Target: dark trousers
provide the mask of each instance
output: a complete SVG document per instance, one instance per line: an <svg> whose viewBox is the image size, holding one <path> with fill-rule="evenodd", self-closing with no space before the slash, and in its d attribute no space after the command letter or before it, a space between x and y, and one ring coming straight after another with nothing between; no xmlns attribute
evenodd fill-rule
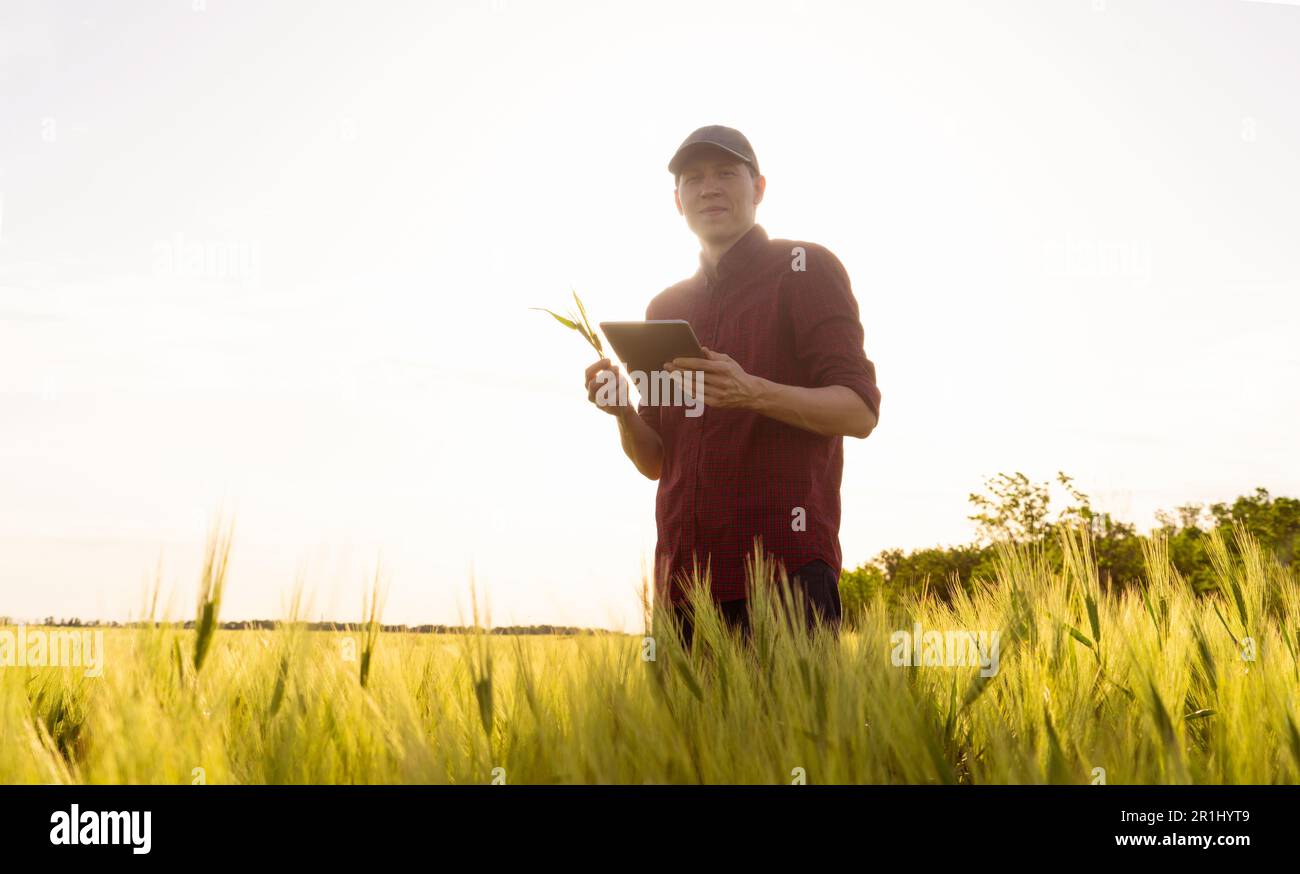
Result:
<svg viewBox="0 0 1300 874"><path fill-rule="evenodd" d="M810 633L819 621L837 637L841 626L842 607L838 586L838 576L830 565L821 559L802 566L789 580L795 591L804 601L807 627ZM715 604L728 627L739 630L743 639L748 641L750 634L749 599L742 598ZM694 625L688 604L674 605L671 613L687 648L691 649L694 633Z"/></svg>

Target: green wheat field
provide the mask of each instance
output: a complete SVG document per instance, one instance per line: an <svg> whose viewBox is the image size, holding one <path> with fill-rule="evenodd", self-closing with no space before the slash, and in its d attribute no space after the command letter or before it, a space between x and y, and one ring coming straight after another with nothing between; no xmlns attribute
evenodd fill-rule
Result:
<svg viewBox="0 0 1300 874"><path fill-rule="evenodd" d="M1053 574L1034 547L1000 546L996 578L942 602L927 591L891 602L876 594L840 636L791 634L769 567L754 564L754 634L749 647L727 632L696 588L700 616L695 651L685 653L667 621L647 604L647 635L608 633L553 636L381 632L375 599L360 631L312 632L292 614L274 631L227 631L216 626L229 542L210 544L195 627L163 621L105 630L103 676L62 668L0 668L0 781L7 783L510 783L1295 783L1300 776L1300 584L1243 530L1210 536L1208 548L1221 584L1216 592L1197 595L1175 572L1161 538L1143 539L1146 581L1121 593L1101 590L1086 527L1061 532L1064 571ZM999 630L1000 655L997 673L982 677L979 665L896 665L892 635L916 625L935 630Z"/></svg>

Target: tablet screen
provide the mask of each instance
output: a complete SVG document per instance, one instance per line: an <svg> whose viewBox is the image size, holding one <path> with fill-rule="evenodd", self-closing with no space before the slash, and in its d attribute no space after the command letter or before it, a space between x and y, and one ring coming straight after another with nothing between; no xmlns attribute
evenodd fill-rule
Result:
<svg viewBox="0 0 1300 874"><path fill-rule="evenodd" d="M600 327L629 373L641 371L647 374L663 369L664 363L679 357L706 357L694 332L687 320L649 320L651 321L601 322Z"/></svg>

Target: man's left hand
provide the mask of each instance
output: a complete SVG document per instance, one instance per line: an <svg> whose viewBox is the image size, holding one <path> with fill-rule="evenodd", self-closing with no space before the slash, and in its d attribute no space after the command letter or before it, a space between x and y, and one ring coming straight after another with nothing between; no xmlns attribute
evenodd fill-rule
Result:
<svg viewBox="0 0 1300 874"><path fill-rule="evenodd" d="M682 371L683 387L693 397L700 397L707 406L722 408L747 409L756 408L763 382L761 378L749 374L733 359L724 353L714 351L702 346L707 358L684 357L675 359L665 364L665 369L672 372ZM696 371L703 372L703 394L692 388L692 374Z"/></svg>

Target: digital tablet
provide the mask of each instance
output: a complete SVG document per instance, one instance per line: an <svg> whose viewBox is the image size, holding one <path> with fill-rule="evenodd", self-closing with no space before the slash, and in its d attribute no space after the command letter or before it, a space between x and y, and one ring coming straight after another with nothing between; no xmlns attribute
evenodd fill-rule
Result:
<svg viewBox="0 0 1300 874"><path fill-rule="evenodd" d="M705 353L688 321L677 320L622 321L600 322L600 327L629 373L639 371L649 374L654 371L663 370L664 363L680 357L706 358Z"/></svg>

